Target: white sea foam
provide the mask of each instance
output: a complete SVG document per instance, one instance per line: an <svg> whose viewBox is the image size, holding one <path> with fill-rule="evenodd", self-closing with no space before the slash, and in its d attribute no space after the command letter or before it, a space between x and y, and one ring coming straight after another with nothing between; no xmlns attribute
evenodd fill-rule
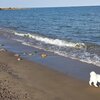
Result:
<svg viewBox="0 0 100 100"><path fill-rule="evenodd" d="M19 33L15 32L14 34L22 37L26 37L34 39L38 41L44 42L44 43L58 46L64 47L68 47L81 48L86 48L85 44L83 43L76 43L64 41L65 40L55 39L49 38L36 35L28 33L27 34Z"/></svg>
<svg viewBox="0 0 100 100"><path fill-rule="evenodd" d="M42 49L48 51L53 52L59 55L66 57L70 57L70 58L79 60L83 62L90 63L95 65L100 66L100 57L97 56L99 55L94 54L90 54L90 53L86 51L86 47L84 43L75 43L69 42L62 40L57 39L53 39L45 37L37 36L39 35L29 34L30 33L26 34L20 33L15 32L14 34L18 36L29 38L34 39L34 40L39 41L39 43L37 42L36 45L34 45L29 42L22 40L17 39L17 41L21 42L24 46L25 45L33 47L40 49ZM68 47L75 48L71 50L73 51L66 52L68 51L64 50L66 51L62 51L62 48L67 48L68 50ZM44 44L48 44L49 45L48 49L46 48ZM77 48L81 48L78 50L84 50L81 52L77 51ZM76 48L76 52L75 50Z"/></svg>
<svg viewBox="0 0 100 100"><path fill-rule="evenodd" d="M50 48L47 50L43 47L36 46L31 44L27 42L22 41L24 40L13 39L15 40L22 43L24 45L30 46L33 47L40 49L44 49L43 50L52 52L61 56L68 57L73 58L71 59L76 59L81 61L84 62L96 65L100 67L100 57L99 57L95 54L92 55L93 56L91 59L91 55L91 54L87 52L83 52L79 54L77 53L79 52L75 53L70 53L69 51L69 53L65 51L60 51L60 50L56 48L51 48L50 50ZM77 54L79 55L77 59Z"/></svg>

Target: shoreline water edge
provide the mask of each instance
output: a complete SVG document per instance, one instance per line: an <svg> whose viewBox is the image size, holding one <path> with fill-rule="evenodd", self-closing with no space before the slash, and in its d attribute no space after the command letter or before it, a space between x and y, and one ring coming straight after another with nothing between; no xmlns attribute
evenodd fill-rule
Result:
<svg viewBox="0 0 100 100"><path fill-rule="evenodd" d="M34 46L31 46L23 43L23 40L22 42L20 37L20 41L19 41L12 37L15 37L11 35L8 34L12 34L9 32L13 32L11 30L7 29L3 29L5 28L1 29L0 30L0 39L1 45L0 47L3 48L7 49L9 51L17 53L22 56L22 57L31 61L45 65L51 69L55 70L56 71L60 72L66 75L68 75L81 80L89 81L89 77L90 77L89 73L92 71L96 71L96 73L99 73L100 71L100 67L98 66L92 65L94 64L90 64L83 62L77 60L79 59L72 59L68 57L60 56L52 52L51 52L48 50L41 49ZM27 37L26 38L27 40ZM57 62L59 63L56 63Z"/></svg>
<svg viewBox="0 0 100 100"><path fill-rule="evenodd" d="M100 26L99 16L100 8L99 6L95 7L78 7L74 8L72 7L66 8L68 7L62 8L38 8L19 10L10 10L0 11L0 26L7 28L9 29L5 31L10 34L9 35L5 34L7 37L14 39L23 43L24 45L35 46L35 47L43 49L47 51L53 52L59 55L66 57L68 57L79 60L83 62L91 63L97 66L100 66L100 33L99 25Z"/></svg>
<svg viewBox="0 0 100 100"><path fill-rule="evenodd" d="M100 22L100 6L89 7L72 7L42 8L20 9L11 8L0 10L0 68L0 100L68 100L100 100L100 89L89 85L90 73L92 71L97 72L95 73L100 74L100 28L99 30Z"/></svg>
<svg viewBox="0 0 100 100"><path fill-rule="evenodd" d="M76 79L72 77L66 73L65 75L60 73L57 71L53 71L52 68L45 66L45 62L51 61L55 59L53 58L56 58L54 62L58 63L58 65L60 61L63 63L61 67L62 68L65 64L60 60L62 59L56 59L60 57L53 54L51 55L44 59L42 57L41 59L39 58L41 53L43 52L48 54L47 52L43 51L38 51L35 49L36 51L40 53L37 58L37 60L42 60L42 63L40 64L34 61L25 60L24 57L19 56L23 51L20 50L27 48L27 46L25 47L21 45L15 41L15 43L10 40L8 40L8 42L6 37L4 41L4 36L3 38L0 31L0 43L2 44L0 47L0 87L0 99L3 100L47 100L67 100L65 99L74 100L85 100L95 100L93 99L99 100L100 98L100 94L99 96L100 90L100 89L89 85L87 81L80 80L76 78ZM73 60L68 58L67 60L65 57L65 60L67 64L65 67L66 67L66 70L74 70L71 72L79 71L78 76L83 72L80 72L85 70L83 69L88 69L88 67L89 65L89 68L93 68L96 66L93 66L89 64L83 63L79 61ZM11 47L13 48L13 52L15 52L16 53L9 52L9 50L12 50ZM34 55L33 58L37 56L35 55ZM18 58L21 58L19 61ZM28 50L27 53L29 53ZM82 67L82 68L79 67L83 66ZM96 68L100 68L98 67L96 67ZM28 49L29 51L29 46ZM34 49L33 47L32 50ZM6 49L8 50L7 52ZM81 69L79 70L76 69Z"/></svg>

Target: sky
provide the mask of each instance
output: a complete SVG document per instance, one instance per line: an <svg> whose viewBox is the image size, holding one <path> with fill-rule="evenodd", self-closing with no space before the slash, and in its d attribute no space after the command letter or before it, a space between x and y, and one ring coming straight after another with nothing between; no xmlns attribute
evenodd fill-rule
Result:
<svg viewBox="0 0 100 100"><path fill-rule="evenodd" d="M75 6L91 6L100 5L100 0L0 0L0 7L60 7Z"/></svg>

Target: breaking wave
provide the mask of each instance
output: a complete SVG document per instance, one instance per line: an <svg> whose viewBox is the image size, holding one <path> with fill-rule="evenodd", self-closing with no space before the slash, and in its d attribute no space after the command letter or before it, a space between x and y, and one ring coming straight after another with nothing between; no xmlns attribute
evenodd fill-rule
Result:
<svg viewBox="0 0 100 100"><path fill-rule="evenodd" d="M80 43L76 42L77 43L72 42L64 41L66 40L54 39L50 38L41 36L35 34L25 33L13 32L16 37L16 40L21 42L24 46L25 45L37 48L46 50L47 51L53 52L59 55L66 57L70 57L70 58L79 60L83 62L90 63L95 65L100 66L100 59L99 55L95 54L97 53L92 53L89 51L88 50L88 45L84 43Z"/></svg>
<svg viewBox="0 0 100 100"><path fill-rule="evenodd" d="M76 43L68 42L63 40L57 39L53 39L49 38L36 35L28 33L26 34L24 34L16 32L13 34L20 36L34 39L38 41L44 42L44 43L58 46L65 47L63 46L68 47L81 48L85 48L86 47L84 43Z"/></svg>

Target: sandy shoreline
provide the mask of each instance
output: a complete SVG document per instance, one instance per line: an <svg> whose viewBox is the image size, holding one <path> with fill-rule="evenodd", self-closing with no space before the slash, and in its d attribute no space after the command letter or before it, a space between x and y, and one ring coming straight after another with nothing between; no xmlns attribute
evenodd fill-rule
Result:
<svg viewBox="0 0 100 100"><path fill-rule="evenodd" d="M53 71L39 64L33 63L35 62L28 61L24 59L20 61L17 61L17 57L14 56L14 53L9 52L5 52L1 51L0 54L0 93L0 100L99 100L100 98L100 94L99 96L100 90L99 88L91 87L89 86L87 82L82 81L74 79L71 77L67 76L55 71Z"/></svg>
<svg viewBox="0 0 100 100"><path fill-rule="evenodd" d="M96 73L100 73L100 67L90 63L91 62L85 63L82 61L78 61L81 59L74 59L70 57L64 57L59 55L55 53L50 52L47 50L42 49L35 47L34 46L34 45L31 46L23 44L25 42L21 42L20 40L17 41L16 39L14 40L12 32L14 30L3 28L1 28L0 31L0 48L4 48L8 50L9 51L14 52L19 54L26 59L29 59L27 60L31 61L44 65L50 69L52 69L59 72L73 77L77 79L82 80L89 81L89 74L91 71L95 71ZM44 54L42 53L47 54L47 57L44 59L42 59L41 54Z"/></svg>
<svg viewBox="0 0 100 100"><path fill-rule="evenodd" d="M99 96L100 90L99 88L91 87L89 86L88 81L79 80L76 78L70 76L76 76L77 78L80 74L80 78L87 79L85 78L89 79L89 72L92 70L99 72L100 69L94 65L90 64L85 64L87 63L82 62L72 59L68 58L60 57L56 55L51 56L52 54L46 52L44 53L50 54L46 59L42 59L40 56L40 54L44 52L44 51L36 49L37 53L33 56L34 57L28 56L32 59L27 60L24 58L20 61L17 60L18 57L15 57L13 52L22 53L22 52L31 51L33 52L35 49L27 46L21 45L20 41L19 43L15 41L10 40L5 37L1 35L0 38L1 48L7 48L8 51L0 51L0 100L99 100L100 98L100 94ZM0 31L0 35L1 34L6 32ZM42 62L40 63L36 62L38 61ZM7 52L9 51L14 51L12 52ZM49 68L48 66L49 64L50 66ZM48 65L47 66L43 66L46 65Z"/></svg>

